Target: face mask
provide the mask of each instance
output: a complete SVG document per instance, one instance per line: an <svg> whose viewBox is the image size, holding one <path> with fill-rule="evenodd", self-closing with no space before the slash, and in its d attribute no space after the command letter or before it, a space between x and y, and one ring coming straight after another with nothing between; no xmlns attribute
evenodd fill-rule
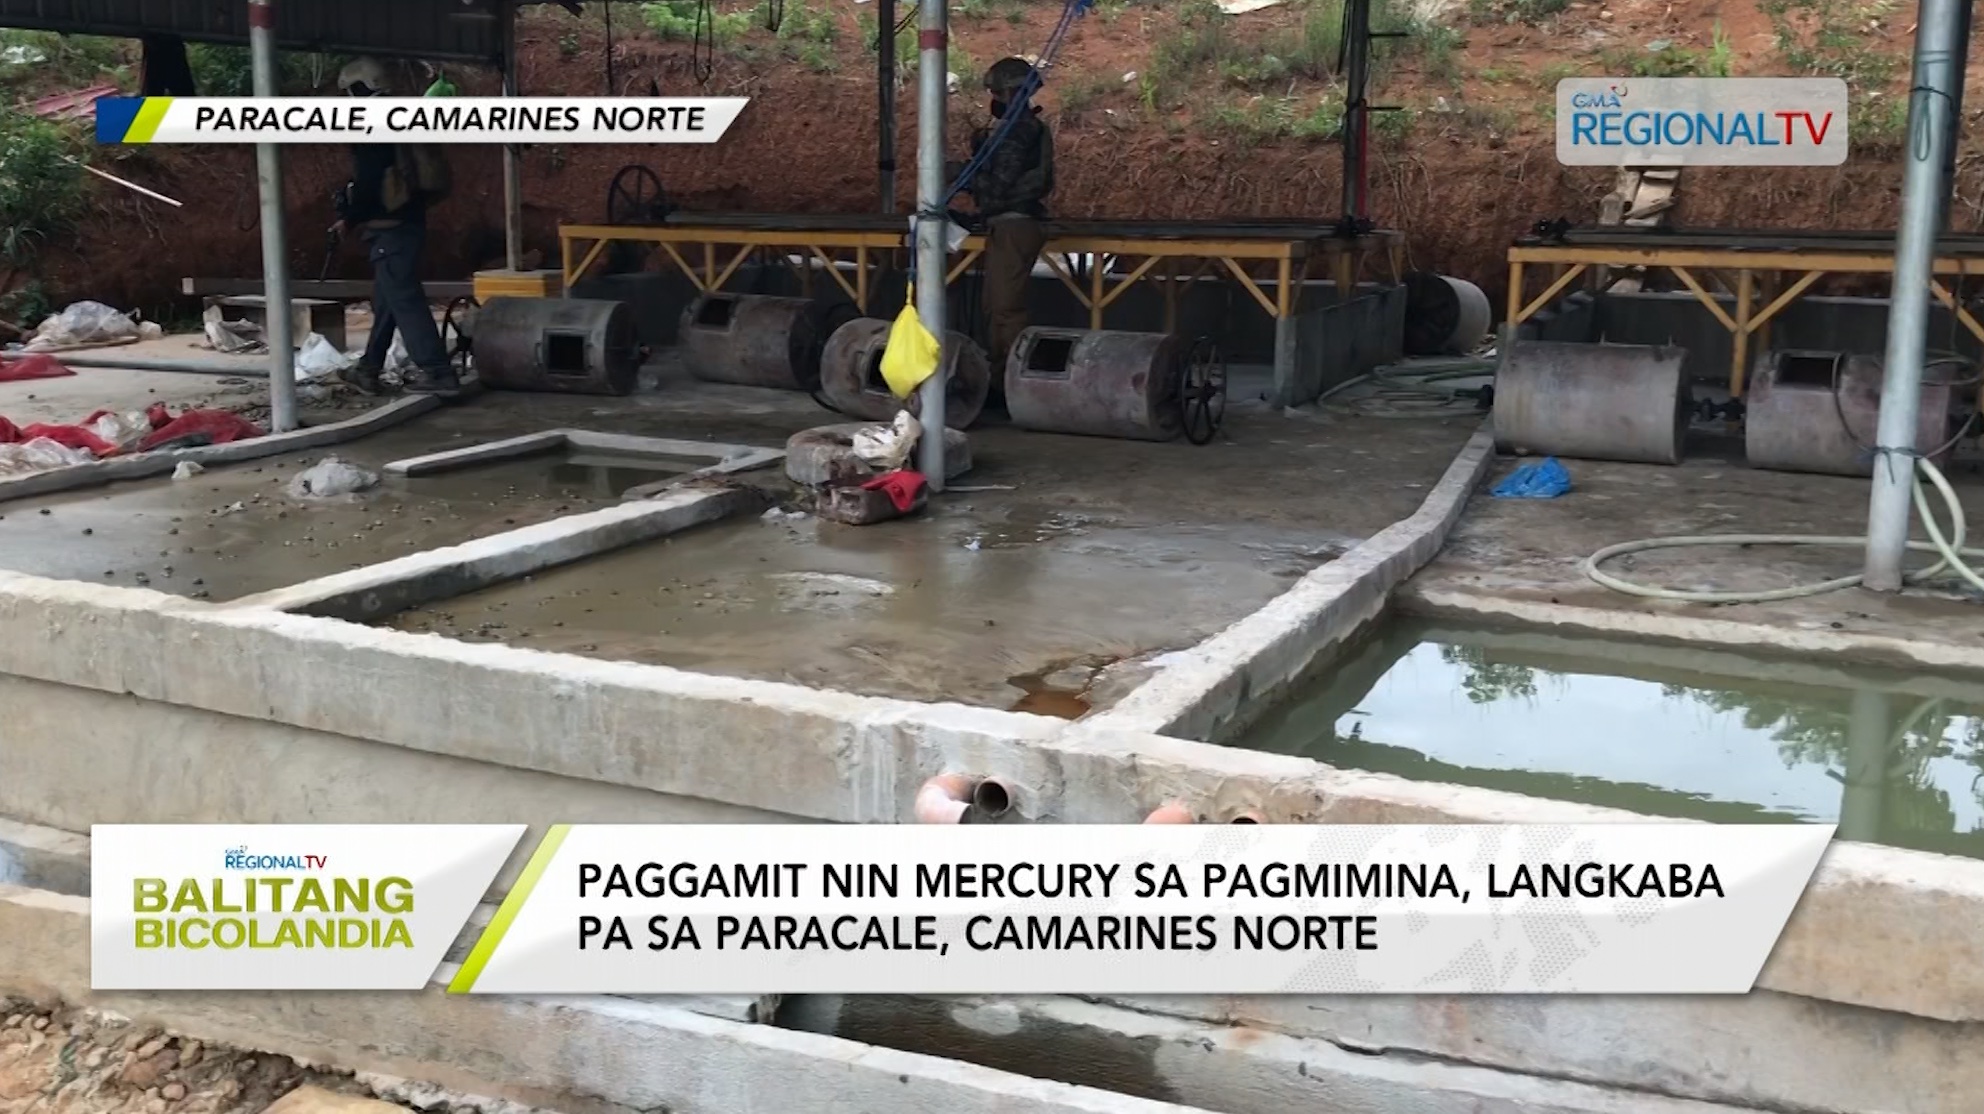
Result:
<svg viewBox="0 0 1984 1114"><path fill-rule="evenodd" d="M996 118L1003 118L1006 113L1007 108L1006 104L994 98L990 103L990 110L992 115Z"/></svg>

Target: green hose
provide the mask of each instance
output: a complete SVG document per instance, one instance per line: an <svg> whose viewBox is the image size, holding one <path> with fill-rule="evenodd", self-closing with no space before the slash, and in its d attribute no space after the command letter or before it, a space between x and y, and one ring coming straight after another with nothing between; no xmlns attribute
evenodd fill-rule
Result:
<svg viewBox="0 0 1984 1114"><path fill-rule="evenodd" d="M1833 536L1746 534L1663 537L1623 543L1603 548L1586 559L1581 569L1590 580L1610 589L1638 597L1704 603L1762 603L1814 596L1860 585L1864 575L1857 574L1806 585L1756 592L1687 591L1635 583L1602 571L1598 565L1612 558L1651 550L1689 547L1771 545L1850 547L1865 548L1866 536ZM1955 492L1942 472L1925 458L1917 458L1913 489L1914 504L1931 541L1908 541L1908 550L1936 554L1940 559L1930 567L1905 575L1905 581L1914 585L1953 574L1984 592L1984 577L1964 559L1984 560L1984 550L1964 547L1968 524ZM1953 527L1953 537L1945 538L1933 513L1922 481L1925 475L1943 498Z"/></svg>

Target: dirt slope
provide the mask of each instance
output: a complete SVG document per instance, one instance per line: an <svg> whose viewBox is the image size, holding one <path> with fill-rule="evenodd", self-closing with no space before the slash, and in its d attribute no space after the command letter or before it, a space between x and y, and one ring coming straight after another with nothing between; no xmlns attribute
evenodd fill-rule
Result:
<svg viewBox="0 0 1984 1114"><path fill-rule="evenodd" d="M1895 218L1905 69L1913 41L1912 5L1836 0L1478 0L1422 21L1399 4L1381 4L1380 26L1415 28L1385 63L1373 99L1405 110L1384 116L1374 148L1373 202L1379 222L1409 232L1413 265L1458 273L1499 290L1505 244L1539 218L1593 219L1612 174L1556 164L1549 116L1555 82L1566 75L1842 73L1856 89L1855 160L1845 169L1686 171L1675 222L1695 226L1858 228L1891 226ZM1207 0L1106 1L1075 30L1042 99L1057 129L1059 214L1127 218L1337 215L1341 206L1340 155L1333 137L1342 97L1333 66L1336 0L1295 0L1242 16L1219 15ZM677 202L691 208L806 212L867 211L877 202L871 5L785 0L781 32L762 29L763 11L718 2L721 42L703 82L690 43L668 39L694 17L690 0L671 5L617 5L612 80L621 92L741 94L754 98L730 136L714 147L537 147L526 152L527 243L555 261L560 220L600 220L611 173L630 161L654 167ZM252 153L248 150L135 148L114 159L113 170L187 202L177 211L106 186L75 250L58 252L52 272L60 295L159 307L184 275L259 274ZM951 100L954 135L984 121L976 76L1000 54L1038 50L1060 6L1022 0L964 0L954 6L953 63L964 90ZM608 82L601 4L579 19L548 5L524 23L521 80L526 93L602 94ZM458 194L435 221L434 273L459 274L501 255L501 182L495 150L457 148ZM292 147L285 152L292 274L314 278L322 264L328 190L344 178L344 154L336 148ZM1973 155L1966 157L1953 219L1961 229L1984 227L1984 194ZM913 191L914 93L905 90L899 197ZM333 275L363 277L363 260L349 251L334 261ZM487 91L487 76L468 75L464 90ZM663 26L635 26L646 7Z"/></svg>

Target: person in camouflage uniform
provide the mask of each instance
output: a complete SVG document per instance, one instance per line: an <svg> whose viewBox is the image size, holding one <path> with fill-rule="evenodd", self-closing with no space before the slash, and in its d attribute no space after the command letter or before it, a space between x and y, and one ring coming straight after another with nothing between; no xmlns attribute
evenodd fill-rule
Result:
<svg viewBox="0 0 1984 1114"><path fill-rule="evenodd" d="M1030 107L979 169L969 187L987 234L982 266L984 303L988 320L988 349L995 384L1002 381L1006 359L1020 332L1027 327L1027 296L1034 268L1045 243L1046 199L1054 189L1054 167L1051 135L1037 107ZM1011 100L1034 71L1024 59L1008 57L989 68L984 82L992 97L993 128L981 129L974 141L974 154L987 141Z"/></svg>

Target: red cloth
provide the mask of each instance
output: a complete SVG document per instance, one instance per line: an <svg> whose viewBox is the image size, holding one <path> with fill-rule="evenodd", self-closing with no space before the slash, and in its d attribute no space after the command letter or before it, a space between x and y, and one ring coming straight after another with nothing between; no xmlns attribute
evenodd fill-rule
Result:
<svg viewBox="0 0 1984 1114"><path fill-rule="evenodd" d="M69 448L85 449L100 457L110 455L116 451L116 446L104 440L81 425L48 425L36 423L18 431L20 441L30 441L40 438L47 438Z"/></svg>
<svg viewBox="0 0 1984 1114"><path fill-rule="evenodd" d="M153 432L140 441L136 451L146 452L166 443L201 434L208 444L223 444L238 440L257 438L265 435L260 428L231 412L216 410L188 410L171 419L161 404L153 407L147 416L154 426Z"/></svg>
<svg viewBox="0 0 1984 1114"><path fill-rule="evenodd" d="M260 428L231 412L216 410L188 410L174 418L162 403L155 404L145 414L154 429L134 449L141 453L175 441L197 436L210 445L264 436ZM100 457L112 455L118 451L117 447L98 436L86 427L111 411L99 410L75 425L51 425L38 423L22 428L0 416L0 444L22 443L40 438L47 438L67 447L87 450Z"/></svg>
<svg viewBox="0 0 1984 1114"><path fill-rule="evenodd" d="M75 372L59 362L53 356L43 353L36 353L17 360L10 360L0 364L0 382L12 382L74 376Z"/></svg>
<svg viewBox="0 0 1984 1114"><path fill-rule="evenodd" d="M900 469L874 478L861 485L866 490L883 490L898 511L906 513L913 509L917 497L925 487L926 477L919 472L906 469Z"/></svg>

